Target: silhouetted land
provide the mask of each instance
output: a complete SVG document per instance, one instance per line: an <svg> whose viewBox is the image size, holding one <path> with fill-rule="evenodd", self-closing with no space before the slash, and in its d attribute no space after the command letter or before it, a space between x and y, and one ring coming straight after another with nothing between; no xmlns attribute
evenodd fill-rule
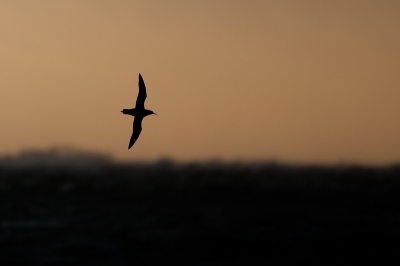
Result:
<svg viewBox="0 0 400 266"><path fill-rule="evenodd" d="M175 164L166 160L151 164L115 163L103 156L68 155L59 160L56 153L49 155L31 153L17 158L4 158L0 160L0 264L7 265L18 262L28 265L129 265L154 263L180 265L274 265L289 262L303 265L313 263L320 265L352 264L365 261L382 262L390 258L399 261L398 252L400 244L400 166L380 168L349 166L334 167L290 166L268 163L241 164L205 163Z"/></svg>

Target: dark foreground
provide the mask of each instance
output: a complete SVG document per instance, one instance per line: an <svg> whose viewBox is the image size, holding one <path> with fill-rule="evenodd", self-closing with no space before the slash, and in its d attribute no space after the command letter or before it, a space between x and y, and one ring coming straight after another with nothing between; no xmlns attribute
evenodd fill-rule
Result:
<svg viewBox="0 0 400 266"><path fill-rule="evenodd" d="M329 265L342 265L366 262L380 263L392 259L400 261L400 167L375 168L345 167L326 168L320 167L292 167L269 164L198 164L176 165L166 162L144 165L132 164L96 163L86 166L73 166L69 165L12 167L0 166L0 265L9 265L20 263L27 265L136 265L164 264L181 265L274 265L287 263Z"/></svg>

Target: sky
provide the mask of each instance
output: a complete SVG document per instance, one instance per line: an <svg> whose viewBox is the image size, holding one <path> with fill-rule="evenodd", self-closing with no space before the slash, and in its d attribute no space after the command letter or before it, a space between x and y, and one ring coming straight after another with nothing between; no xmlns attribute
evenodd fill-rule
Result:
<svg viewBox="0 0 400 266"><path fill-rule="evenodd" d="M168 157L180 161L207 160L218 159L228 161L271 160L288 163L340 163L387 164L400 163L400 1L394 0L277 1L263 0L242 1L236 0L148 0L138 1L130 0L12 1L2 0L0 4L0 154L13 154L26 149L47 149L51 147L75 147L85 150L110 153L118 160L155 160ZM142 133L132 149L127 149L134 119L119 112L125 108L133 108L137 97L139 72L143 76L147 89L146 107L158 114L144 118Z"/></svg>

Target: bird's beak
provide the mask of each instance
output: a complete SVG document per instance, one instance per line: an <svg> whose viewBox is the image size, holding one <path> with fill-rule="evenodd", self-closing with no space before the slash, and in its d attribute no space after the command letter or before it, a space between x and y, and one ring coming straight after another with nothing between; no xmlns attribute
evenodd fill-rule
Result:
<svg viewBox="0 0 400 266"><path fill-rule="evenodd" d="M152 113L156 115L158 114L154 113Z"/></svg>

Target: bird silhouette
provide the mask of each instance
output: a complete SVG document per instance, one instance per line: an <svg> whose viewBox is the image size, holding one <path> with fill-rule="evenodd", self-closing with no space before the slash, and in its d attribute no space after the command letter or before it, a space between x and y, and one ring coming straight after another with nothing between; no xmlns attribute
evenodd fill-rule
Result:
<svg viewBox="0 0 400 266"><path fill-rule="evenodd" d="M138 138L142 130L142 121L144 117L153 114L157 114L153 112L153 111L145 109L144 104L145 101L147 96L146 92L146 88L142 77L139 73L139 80L138 84L139 88L139 92L137 97L136 104L135 108L129 109L124 109L121 111L123 114L127 114L135 117L133 123L133 129L132 136L131 136L128 148L129 149L132 147Z"/></svg>

